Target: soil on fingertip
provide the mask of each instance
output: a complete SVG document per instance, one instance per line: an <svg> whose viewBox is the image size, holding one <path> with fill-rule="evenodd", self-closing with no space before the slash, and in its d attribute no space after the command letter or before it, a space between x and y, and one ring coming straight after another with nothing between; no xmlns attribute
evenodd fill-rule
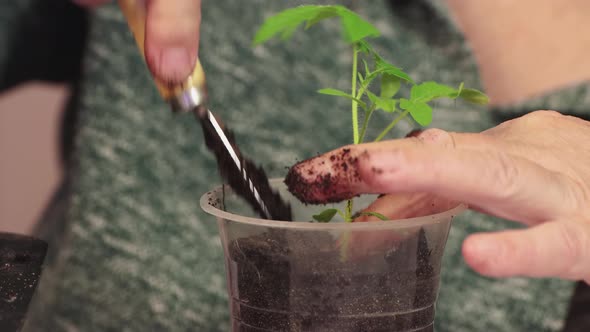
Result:
<svg viewBox="0 0 590 332"><path fill-rule="evenodd" d="M306 204L323 204L339 202L358 196L352 193L350 186L356 182L360 181L360 176L358 168L358 157L352 155L349 148L344 148L328 157L331 168L331 172L317 171L313 165L318 159L326 157L315 157L298 163L291 167L284 181L289 191L302 202ZM322 160L319 165L324 165L328 160Z"/></svg>

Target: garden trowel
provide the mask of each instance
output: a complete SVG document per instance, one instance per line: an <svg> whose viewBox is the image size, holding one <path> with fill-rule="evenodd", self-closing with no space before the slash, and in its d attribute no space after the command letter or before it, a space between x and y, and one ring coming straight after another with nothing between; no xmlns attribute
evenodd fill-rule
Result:
<svg viewBox="0 0 590 332"><path fill-rule="evenodd" d="M272 190L264 170L242 156L231 133L206 106L207 96L204 71L198 58L195 67L192 73L182 84L170 85L154 79L161 96L170 103L173 111L179 113L194 113L201 124L203 130L206 145L216 156L219 172L236 194L245 199L250 205L262 218L276 220L288 221L292 219L290 206L284 202L278 193ZM143 0L118 0L119 5L135 38L140 51L144 54L145 19L145 6Z"/></svg>

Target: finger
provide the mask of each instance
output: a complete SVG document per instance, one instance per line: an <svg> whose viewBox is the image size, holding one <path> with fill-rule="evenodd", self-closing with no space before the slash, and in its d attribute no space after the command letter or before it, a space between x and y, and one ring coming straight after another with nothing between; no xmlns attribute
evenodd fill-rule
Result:
<svg viewBox="0 0 590 332"><path fill-rule="evenodd" d="M391 220L395 220L419 217L430 215L448 210L453 207L459 204L456 202L452 202L446 199L427 193L413 193L409 194L384 195L380 197L365 208L361 212L376 212L386 217ZM380 221L378 217L368 214L362 214L354 222Z"/></svg>
<svg viewBox="0 0 590 332"><path fill-rule="evenodd" d="M562 174L548 170L528 160L498 151L481 152L474 150L443 149L435 147L425 146L420 148L373 151L366 154L358 163L359 182L356 186L357 190L369 192L391 193L406 192L427 192L454 200L467 203L496 216L533 224L567 215L578 210L583 194L578 184Z"/></svg>
<svg viewBox="0 0 590 332"><path fill-rule="evenodd" d="M495 277L525 276L530 277L555 277L573 280L583 280L590 281L590 224L573 222L549 222L524 230L516 230L487 234L478 234L468 237L463 244L463 254L466 261L473 269L484 275Z"/></svg>
<svg viewBox="0 0 590 332"><path fill-rule="evenodd" d="M409 194L387 195L380 197L366 208L363 212L371 211L379 213L383 215L393 222L397 220L419 217L448 210L448 209L457 205L441 198L435 197L429 194L420 193L416 194ZM351 233L345 233L339 241L350 249L348 255L352 259L360 259L376 252L387 252L400 245L401 242L416 235L420 228L417 227L412 229L405 228L397 231L393 230L380 232L359 230ZM362 222L379 221L380 219L374 216L363 215L353 221Z"/></svg>
<svg viewBox="0 0 590 332"><path fill-rule="evenodd" d="M149 0L147 6L145 51L147 64L155 76L166 82L173 83L179 83L188 77L195 65L198 52L201 15L201 0Z"/></svg>
<svg viewBox="0 0 590 332"><path fill-rule="evenodd" d="M94 7L100 5L110 2L112 0L71 0L75 3L82 6Z"/></svg>
<svg viewBox="0 0 590 332"><path fill-rule="evenodd" d="M285 181L292 193L305 202L320 203L340 201L364 193L399 193L426 192L453 200L467 203L497 216L531 224L558 218L578 209L583 195L579 186L570 179L560 174L546 169L530 161L493 149L483 150L457 148L458 144L448 146L418 143L414 138L395 141L349 146L295 165L290 171Z"/></svg>
<svg viewBox="0 0 590 332"><path fill-rule="evenodd" d="M356 188L360 176L358 166L359 157L373 151L386 150L399 148L408 149L417 148L422 145L432 145L453 148L469 148L487 150L495 146L491 138L476 134L466 134L450 133L437 129L430 129L423 131L414 131L408 134L409 138L349 146L334 150L324 154L298 163L291 168L286 177L285 181L290 191L301 200L307 203L318 204L341 201L356 195L355 192L359 193L363 188Z"/></svg>

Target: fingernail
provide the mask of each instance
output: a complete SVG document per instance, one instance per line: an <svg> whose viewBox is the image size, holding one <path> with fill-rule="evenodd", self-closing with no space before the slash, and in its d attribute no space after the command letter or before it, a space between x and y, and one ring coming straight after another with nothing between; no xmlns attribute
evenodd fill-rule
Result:
<svg viewBox="0 0 590 332"><path fill-rule="evenodd" d="M191 62L190 53L187 48L174 47L163 49L162 51L159 63L159 67L160 75L170 81L175 81L175 82L183 80L190 75L191 69Z"/></svg>

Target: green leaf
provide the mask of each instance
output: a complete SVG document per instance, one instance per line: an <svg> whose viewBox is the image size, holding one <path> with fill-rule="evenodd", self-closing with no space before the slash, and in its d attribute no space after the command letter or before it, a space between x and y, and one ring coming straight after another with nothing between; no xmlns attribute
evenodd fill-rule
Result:
<svg viewBox="0 0 590 332"><path fill-rule="evenodd" d="M311 216L317 221L320 222L330 222L335 215L337 214L338 210L333 208L329 209L327 209L316 215Z"/></svg>
<svg viewBox="0 0 590 332"><path fill-rule="evenodd" d="M317 92L321 94L328 95L343 97L353 100L357 101L362 108L366 109L366 103L354 97L350 94L340 90L336 89L328 88L324 88L326 89L321 89L317 91Z"/></svg>
<svg viewBox="0 0 590 332"><path fill-rule="evenodd" d="M329 8L322 8L322 10L319 10L315 16L307 21L305 28L306 30L308 29L319 22L325 19L331 18L339 15L336 11L332 10Z"/></svg>
<svg viewBox="0 0 590 332"><path fill-rule="evenodd" d="M298 26L293 26L287 28L281 32L280 37L281 40L288 40L293 35L296 30Z"/></svg>
<svg viewBox="0 0 590 332"><path fill-rule="evenodd" d="M456 95L453 97L455 98L459 97L464 88L464 82L461 82L461 83L458 89L457 90Z"/></svg>
<svg viewBox="0 0 590 332"><path fill-rule="evenodd" d="M454 98L459 91L449 86L430 81L429 82L425 82L418 85L414 85L411 90L410 95L411 100L415 102L422 102L426 103L434 99L445 97L450 98Z"/></svg>
<svg viewBox="0 0 590 332"><path fill-rule="evenodd" d="M462 82L457 90L449 86L429 81L431 82L425 82L421 84L413 86L411 92L411 100L418 102L428 102L434 99L447 97L452 99L459 98L475 104L485 105L489 102L489 98L483 93L474 89L464 88L464 84Z"/></svg>
<svg viewBox="0 0 590 332"><path fill-rule="evenodd" d="M459 94L459 97L464 100L475 104L484 105L489 103L489 97L482 92L478 91L478 90L466 88L467 89L462 89Z"/></svg>
<svg viewBox="0 0 590 332"><path fill-rule="evenodd" d="M341 90L330 88L325 88L317 91L318 93L323 94L329 95L340 96L350 98L352 99L353 97L352 95L345 92Z"/></svg>
<svg viewBox="0 0 590 332"><path fill-rule="evenodd" d="M385 216L379 213L375 212L371 212L367 211L368 212L361 212L360 215L364 215L373 216L378 218L383 221L387 221L391 218L388 218Z"/></svg>
<svg viewBox="0 0 590 332"><path fill-rule="evenodd" d="M409 111L410 114L415 121L422 126L428 126L432 121L432 109L429 105L424 102L404 99L400 99L400 108Z"/></svg>
<svg viewBox="0 0 590 332"><path fill-rule="evenodd" d="M397 77L386 73L381 76L381 87L380 96L383 98L392 98L399 90L401 86L401 80Z"/></svg>
<svg viewBox="0 0 590 332"><path fill-rule="evenodd" d="M414 83L410 76L401 69L389 63L374 53L375 57L376 69L374 73L377 74L388 74L399 78L407 82Z"/></svg>
<svg viewBox="0 0 590 332"><path fill-rule="evenodd" d="M380 35L379 31L371 24L352 11L343 6L337 5L328 6L316 5L305 5L287 9L266 19L255 35L253 42L254 46L268 41L279 34L283 40L289 38L301 24L305 23L305 30L323 20L334 17L339 17L341 23L343 39L349 43L353 43L358 42L365 38L372 37L376 37Z"/></svg>
<svg viewBox="0 0 590 332"><path fill-rule="evenodd" d="M397 100L392 99L388 99L386 100L382 100L377 104L378 108L386 112L392 113L396 111L397 101Z"/></svg>
<svg viewBox="0 0 590 332"><path fill-rule="evenodd" d="M372 103L375 105L377 110L381 110L392 113L396 110L397 99L383 98L378 96L374 94L367 90L367 94Z"/></svg>
<svg viewBox="0 0 590 332"><path fill-rule="evenodd" d="M342 6L335 6L338 10L341 21L345 41L350 43L354 43L364 39L368 37L377 37L381 34L378 29L352 11Z"/></svg>

